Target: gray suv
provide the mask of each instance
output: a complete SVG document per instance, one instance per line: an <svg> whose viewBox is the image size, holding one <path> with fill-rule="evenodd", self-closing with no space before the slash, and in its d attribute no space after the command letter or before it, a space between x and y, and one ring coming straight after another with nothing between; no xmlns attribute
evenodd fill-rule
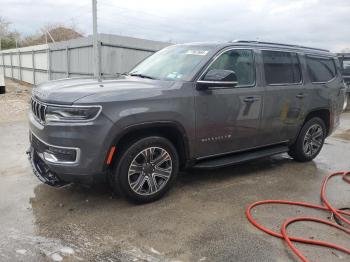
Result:
<svg viewBox="0 0 350 262"><path fill-rule="evenodd" d="M149 202L160 198L172 185L180 169L191 168L217 168L285 152L298 162L310 161L318 155L326 138L337 127L344 104L345 86L341 76L339 61L335 55L326 50L290 45L250 41L235 41L227 43L199 43L175 45L165 48L146 59L129 72L114 79L73 78L48 82L33 89L31 108L29 115L31 147L28 153L35 175L43 182L53 186L62 186L70 182L90 183L98 179L107 179L117 191L131 200L139 202Z"/></svg>

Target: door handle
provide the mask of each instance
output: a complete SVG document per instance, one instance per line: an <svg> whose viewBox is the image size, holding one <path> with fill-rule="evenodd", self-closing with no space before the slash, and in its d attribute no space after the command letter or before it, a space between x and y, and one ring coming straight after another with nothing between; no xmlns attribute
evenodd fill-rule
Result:
<svg viewBox="0 0 350 262"><path fill-rule="evenodd" d="M256 101L257 101L260 99L256 97L245 97L243 100L244 102L249 103Z"/></svg>
<svg viewBox="0 0 350 262"><path fill-rule="evenodd" d="M300 93L296 95L296 99L297 98L301 99L305 97L305 94L304 93Z"/></svg>

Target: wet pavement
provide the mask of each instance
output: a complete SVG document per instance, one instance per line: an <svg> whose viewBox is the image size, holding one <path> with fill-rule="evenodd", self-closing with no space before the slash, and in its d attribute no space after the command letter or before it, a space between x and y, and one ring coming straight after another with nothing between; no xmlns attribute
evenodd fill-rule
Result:
<svg viewBox="0 0 350 262"><path fill-rule="evenodd" d="M319 194L322 178L331 172L342 170L350 170L350 112L342 116L342 125L334 135L326 140L326 144L321 153L314 161L307 163L296 163L285 155L259 160L241 165L213 171L188 171L181 174L174 187L164 198L157 202L145 205L133 205L114 195L107 185L96 185L90 188L74 185L61 189L57 189L41 184L33 175L24 153L28 146L28 128L25 120L0 123L0 261L251 261L297 261L296 257L288 250L283 242L256 230L246 219L244 213L246 206L252 202L265 199L279 199L308 201L319 204ZM254 214L259 221L273 229L278 230L282 221L289 216L315 215L324 218L330 217L328 213L303 209L299 207L266 206L257 208ZM309 238L328 240L349 247L349 236L323 226L310 223L299 223L290 227L291 234ZM313 261L350 261L350 256L334 250L303 245L296 245ZM350 206L350 188L337 178L330 182L328 194L330 199L336 207Z"/></svg>

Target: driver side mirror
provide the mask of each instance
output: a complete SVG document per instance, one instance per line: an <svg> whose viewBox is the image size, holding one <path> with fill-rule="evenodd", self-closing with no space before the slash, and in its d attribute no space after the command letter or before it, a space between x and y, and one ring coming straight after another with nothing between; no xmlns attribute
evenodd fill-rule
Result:
<svg viewBox="0 0 350 262"><path fill-rule="evenodd" d="M202 80L198 80L197 83L197 90L206 90L210 88L230 88L235 86L238 84L237 77L236 73L234 71L230 70L217 69L213 69L208 71L205 75Z"/></svg>

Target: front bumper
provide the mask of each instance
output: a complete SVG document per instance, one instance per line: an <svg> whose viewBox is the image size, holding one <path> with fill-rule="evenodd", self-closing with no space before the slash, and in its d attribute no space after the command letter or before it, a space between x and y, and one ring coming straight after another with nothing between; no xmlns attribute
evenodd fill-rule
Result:
<svg viewBox="0 0 350 262"><path fill-rule="evenodd" d="M58 177L55 173L50 170L48 166L44 161L39 155L37 151L32 147L30 147L30 149L26 152L34 174L40 181L51 186L57 187L61 187L70 183L64 181Z"/></svg>
<svg viewBox="0 0 350 262"><path fill-rule="evenodd" d="M38 122L30 111L29 116L29 122L31 147L28 154L32 165L34 174L44 183L54 186L60 186L72 182L86 184L91 184L97 181L105 181L108 170L106 163L106 157L115 135L117 131L112 122L102 114L98 118L91 122L81 125L65 124L57 125L44 125Z"/></svg>

